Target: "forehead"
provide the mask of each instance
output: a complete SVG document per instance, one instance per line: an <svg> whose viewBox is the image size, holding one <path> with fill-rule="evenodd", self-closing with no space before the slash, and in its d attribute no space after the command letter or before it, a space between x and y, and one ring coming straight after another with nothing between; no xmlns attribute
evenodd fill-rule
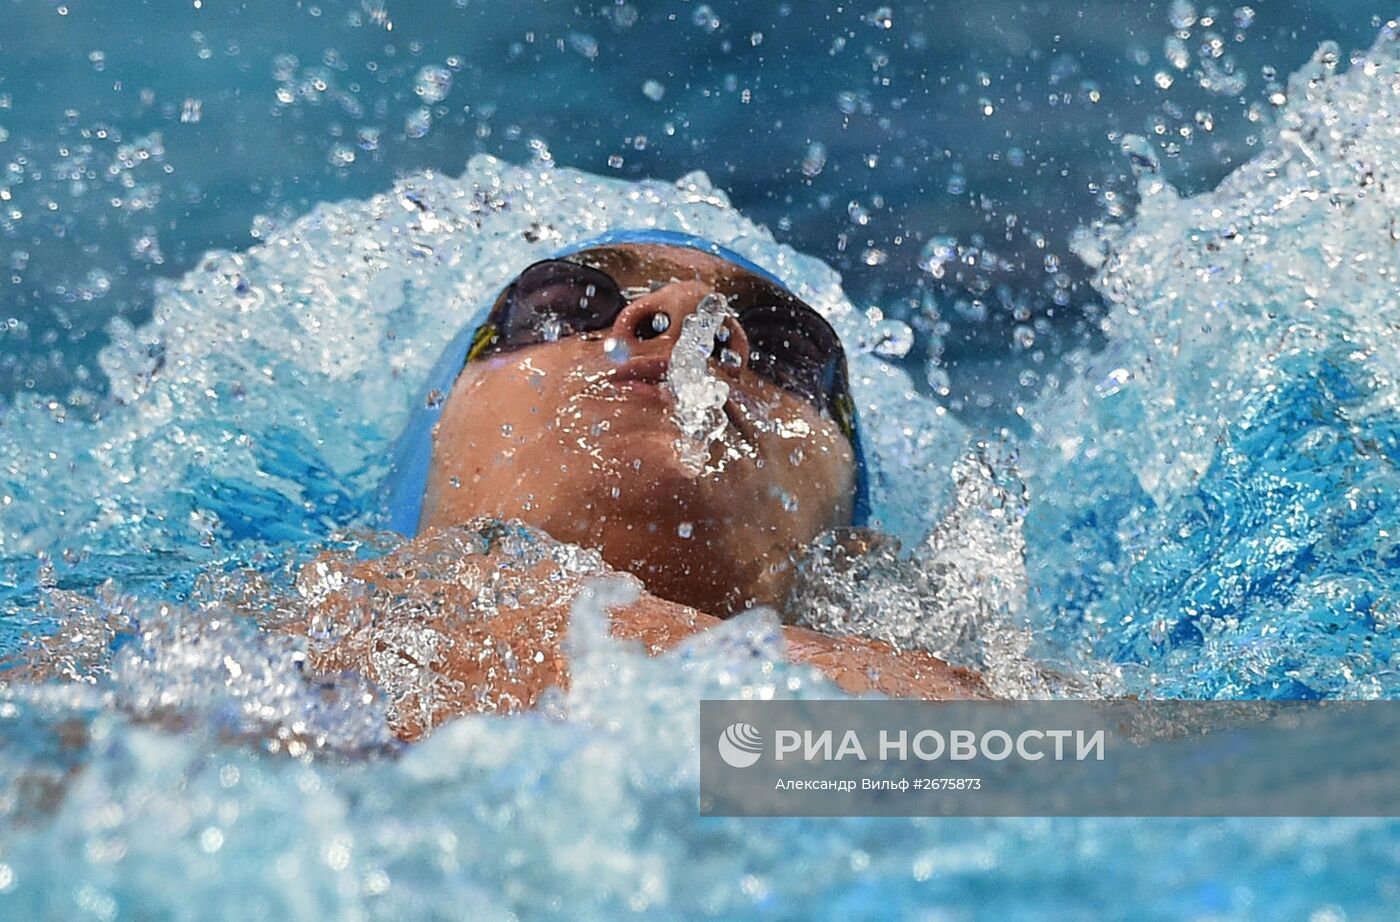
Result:
<svg viewBox="0 0 1400 922"><path fill-rule="evenodd" d="M778 285L716 255L685 247L660 244L622 244L592 248L562 257L567 260L597 268L611 276L623 287L645 287L676 280L705 282L716 290L728 293L761 292L782 300L791 300L792 296Z"/></svg>

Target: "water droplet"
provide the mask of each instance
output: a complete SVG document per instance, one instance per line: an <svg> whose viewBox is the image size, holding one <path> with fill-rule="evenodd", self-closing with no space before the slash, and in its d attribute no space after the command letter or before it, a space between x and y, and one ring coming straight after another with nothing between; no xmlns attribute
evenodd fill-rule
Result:
<svg viewBox="0 0 1400 922"><path fill-rule="evenodd" d="M604 341L603 347L605 356L611 361L619 364L625 362L630 356L630 350L625 339L609 336Z"/></svg>
<svg viewBox="0 0 1400 922"><path fill-rule="evenodd" d="M1108 373L1094 388L1099 397L1104 398L1117 394L1132 378L1131 372L1124 368L1116 368Z"/></svg>
<svg viewBox="0 0 1400 922"><path fill-rule="evenodd" d="M721 21L710 6L706 4L701 4L693 11L692 20L694 24L710 32L720 29Z"/></svg>
<svg viewBox="0 0 1400 922"><path fill-rule="evenodd" d="M671 323L671 319L667 313L659 311L652 314L650 320L650 327L652 331L658 334L665 333L669 328Z"/></svg>
<svg viewBox="0 0 1400 922"><path fill-rule="evenodd" d="M575 32L568 35L568 41L571 48L589 61L595 59L599 52L599 44L594 37L586 33Z"/></svg>
<svg viewBox="0 0 1400 922"><path fill-rule="evenodd" d="M1160 162L1156 152L1152 145L1145 137L1134 134L1125 134L1121 140L1120 145L1120 150L1129 157L1133 168L1136 173L1157 173L1160 169Z"/></svg>
<svg viewBox="0 0 1400 922"><path fill-rule="evenodd" d="M892 28L893 22L893 16L891 7L883 6L863 16L865 22L877 28L888 30Z"/></svg>
<svg viewBox="0 0 1400 922"><path fill-rule="evenodd" d="M432 115L428 108L422 107L409 113L405 119L404 128L407 138L418 139L427 135L431 129L432 121Z"/></svg>
<svg viewBox="0 0 1400 922"><path fill-rule="evenodd" d="M1186 70L1190 63L1190 53L1184 41L1179 37L1174 35L1167 38L1164 44L1164 55L1171 66L1180 71Z"/></svg>
<svg viewBox="0 0 1400 922"><path fill-rule="evenodd" d="M936 236L929 239L925 245L921 255L920 266L935 278L940 279L944 277L947 265L954 262L958 259L958 244L956 238L949 236Z"/></svg>
<svg viewBox="0 0 1400 922"><path fill-rule="evenodd" d="M274 79L279 82L287 82L292 80L296 75L299 65L299 60L295 55L288 53L282 53L275 56L272 60L272 74Z"/></svg>
<svg viewBox="0 0 1400 922"><path fill-rule="evenodd" d="M332 146L327 156L328 161L334 166L344 167L353 163L356 157L355 151L352 147L342 144L338 144Z"/></svg>
<svg viewBox="0 0 1400 922"><path fill-rule="evenodd" d="M453 80L452 72L448 68L438 65L429 65L420 69L415 80L414 91L426 104L434 104L443 100L450 92Z"/></svg>
<svg viewBox="0 0 1400 922"><path fill-rule="evenodd" d="M888 358L903 358L911 351L914 341L914 332L907 324L897 320L885 320L878 327L873 351L878 355Z"/></svg>
<svg viewBox="0 0 1400 922"><path fill-rule="evenodd" d="M691 539L693 532L693 523L689 522L681 522L677 528L677 534L683 539Z"/></svg>
<svg viewBox="0 0 1400 922"><path fill-rule="evenodd" d="M200 122L202 115L202 101L194 98L187 98L183 101L180 117L181 123L191 124Z"/></svg>
<svg viewBox="0 0 1400 922"><path fill-rule="evenodd" d="M1194 5L1188 0L1173 0L1169 8L1169 20L1174 29L1188 29L1197 22L1197 14Z"/></svg>
<svg viewBox="0 0 1400 922"><path fill-rule="evenodd" d="M649 99L655 102L660 102L663 98L665 94L665 88L663 84L653 79L647 79L642 86L642 93Z"/></svg>

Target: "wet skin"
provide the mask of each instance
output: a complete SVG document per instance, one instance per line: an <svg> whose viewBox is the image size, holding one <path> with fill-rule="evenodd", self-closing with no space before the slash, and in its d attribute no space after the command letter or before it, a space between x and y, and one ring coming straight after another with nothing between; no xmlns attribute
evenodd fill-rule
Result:
<svg viewBox="0 0 1400 922"><path fill-rule="evenodd" d="M851 522L855 477L855 454L839 426L808 399L783 389L748 366L749 344L740 325L726 320L731 361L710 360L711 371L730 386L725 429L697 475L675 449L680 432L671 414L675 398L661 382L685 320L710 291L742 298L753 277L716 256L662 245L621 247L606 269L624 289L655 289L628 304L609 329L520 348L469 363L454 386L437 427L421 527L452 524L480 515L519 519L563 541L600 549L610 566L636 574L653 594L723 618L757 604L781 605L791 584L791 557L823 531ZM657 334L651 319L660 313L670 322Z"/></svg>

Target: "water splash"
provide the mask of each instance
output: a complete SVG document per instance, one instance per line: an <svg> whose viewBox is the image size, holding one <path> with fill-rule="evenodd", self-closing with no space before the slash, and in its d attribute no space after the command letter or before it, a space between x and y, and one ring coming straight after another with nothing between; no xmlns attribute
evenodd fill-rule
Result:
<svg viewBox="0 0 1400 922"><path fill-rule="evenodd" d="M994 446L984 445L953 467L954 499L941 520L925 540L905 556L897 540L861 530L851 534L833 534L813 547L799 568L799 578L785 608L798 623L829 634L852 634L879 638L899 649L918 648L982 673L994 694L1011 699L1099 696L1113 693L1118 686L1110 671L1090 662L1072 662L1069 654L1053 665L1032 658L1032 638L1025 622L1027 588L1022 527L1027 502L1014 457Z"/></svg>
<svg viewBox="0 0 1400 922"><path fill-rule="evenodd" d="M681 331L672 350L664 382L675 398L672 414L681 434L675 443L678 455L688 470L697 477L703 470L710 456L711 446L720 439L727 424L723 407L729 396L729 385L710 371L710 360L715 348L716 336L731 313L725 296L712 292L701 298L694 312L684 319Z"/></svg>
<svg viewBox="0 0 1400 922"><path fill-rule="evenodd" d="M1327 45L1291 80L1287 104L1266 149L1210 193L1183 199L1158 176L1143 175L1141 212L1124 227L1107 228L1083 249L1101 261L1097 286L1113 306L1103 325L1110 344L1102 354L1078 356L1076 377L1029 413L1037 436L1028 452L1032 503L1026 526L1035 620L1049 646L1080 647L1125 664L1132 688L1169 696L1387 697L1400 694L1394 625L1400 473L1394 283L1400 272L1394 218L1400 186L1400 60L1392 24L1366 55L1340 74L1336 47Z"/></svg>
<svg viewBox="0 0 1400 922"><path fill-rule="evenodd" d="M304 672L306 645L302 637L265 631L257 621L228 606L207 603L197 608L160 603L119 592L109 580L92 596L54 589L42 609L60 625L54 633L30 635L10 663L0 662L0 683L21 701L45 687L41 683L52 680L97 690L94 700L141 723L169 729L198 725L229 741L250 742L267 750L297 756L318 751L364 754L385 749L394 741L378 691L357 675L308 677Z"/></svg>

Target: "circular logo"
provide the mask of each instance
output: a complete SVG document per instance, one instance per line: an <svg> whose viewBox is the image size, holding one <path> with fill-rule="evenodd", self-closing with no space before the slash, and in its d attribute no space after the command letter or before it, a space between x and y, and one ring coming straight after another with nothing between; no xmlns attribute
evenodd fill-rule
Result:
<svg viewBox="0 0 1400 922"><path fill-rule="evenodd" d="M718 750L725 763L734 768L745 768L751 766L758 761L762 754L763 747L761 733L752 725L740 722L732 724L720 735L718 742Z"/></svg>

